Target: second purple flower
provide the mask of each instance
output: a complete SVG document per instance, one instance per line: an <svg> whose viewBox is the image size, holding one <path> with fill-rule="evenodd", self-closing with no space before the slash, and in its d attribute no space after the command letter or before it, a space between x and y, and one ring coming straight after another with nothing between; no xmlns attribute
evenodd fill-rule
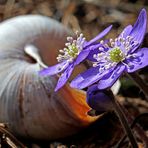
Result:
<svg viewBox="0 0 148 148"><path fill-rule="evenodd" d="M93 67L89 69L85 72L79 75L71 82L71 86L80 89L82 89L91 85L97 82L98 84L98 88L100 89L104 89L112 86L120 76L123 72L131 73L135 71L148 65L148 48L142 48L138 49L143 40L146 30L147 21L147 17L145 9L142 9L136 22L133 27L131 25L127 26L119 36L115 39L110 39L108 43L108 45L106 42L102 41L99 43L103 45L97 48L96 49L96 53L91 55L92 56L88 58L91 59L93 63Z"/></svg>

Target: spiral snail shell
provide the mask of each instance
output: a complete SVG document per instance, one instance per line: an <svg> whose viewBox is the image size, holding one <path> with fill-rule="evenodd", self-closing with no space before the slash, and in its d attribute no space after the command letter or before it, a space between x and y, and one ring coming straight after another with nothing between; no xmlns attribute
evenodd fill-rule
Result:
<svg viewBox="0 0 148 148"><path fill-rule="evenodd" d="M57 22L47 17L38 15L28 15L24 16L19 16L5 21L0 24L0 84L0 122L8 123L9 129L16 135L17 135L29 138L40 139L52 139L64 137L75 133L84 127L96 120L96 117L89 117L86 113L89 109L85 101L85 92L76 90L69 87L69 85L64 86L60 91L54 93L54 88L56 84L57 80L57 76L47 77L43 77L38 74L39 70L41 70L41 65L32 58L26 54L25 50L26 46L31 45L38 49L39 57L37 58L42 58L43 62L48 65L51 65L56 62L55 57L57 53L59 48L63 47L64 42L67 35L69 31Z"/></svg>

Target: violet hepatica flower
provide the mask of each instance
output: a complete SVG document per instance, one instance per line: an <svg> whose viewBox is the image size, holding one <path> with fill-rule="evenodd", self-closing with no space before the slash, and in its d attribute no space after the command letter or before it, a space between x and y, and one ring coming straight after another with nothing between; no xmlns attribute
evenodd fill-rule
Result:
<svg viewBox="0 0 148 148"><path fill-rule="evenodd" d="M67 43L64 45L66 46L63 50L59 50L60 53L57 58L58 64L55 65L41 71L40 72L41 75L49 76L54 75L60 73L61 73L56 87L55 90L56 91L62 87L67 81L72 73L72 70L73 72L75 66L79 64L84 60L85 60L89 53L92 48L99 46L94 44L96 44L95 42L100 39L107 34L110 30L112 26L110 26L108 27L93 39L87 42L84 37L82 33L79 35L80 34L76 33L77 38L75 39L72 37L67 37Z"/></svg>
<svg viewBox="0 0 148 148"><path fill-rule="evenodd" d="M93 54L93 67L92 67L83 73L79 75L71 82L71 86L80 89L82 89L97 82L98 84L98 88L100 89L104 89L112 86L115 82L120 76L123 72L131 73L135 71L148 65L148 48L139 48L139 47L143 40L146 30L147 21L147 17L145 9L142 9L134 26L128 25L123 31L116 39L110 39L108 43L101 41L99 42L103 45L97 49L98 53Z"/></svg>

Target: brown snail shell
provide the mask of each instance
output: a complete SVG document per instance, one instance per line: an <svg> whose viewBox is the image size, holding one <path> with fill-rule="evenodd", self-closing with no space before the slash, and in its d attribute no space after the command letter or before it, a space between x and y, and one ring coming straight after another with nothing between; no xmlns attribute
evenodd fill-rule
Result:
<svg viewBox="0 0 148 148"><path fill-rule="evenodd" d="M59 48L63 47L66 36L69 34L69 30L65 29L62 25L55 21L49 18L43 16L35 15L29 15L27 16L21 16L10 19L5 21L0 24L0 94L0 122L8 123L8 126L14 134L25 137L29 138L42 139L53 139L67 136L72 134L96 120L96 117L91 117L86 114L89 108L85 101L85 92L76 90L69 87L69 85L64 86L60 91L54 93L54 88L56 84L57 80L57 76L47 77L43 77L38 74L38 71L41 70L41 66L25 53L24 49L27 45L31 44L39 49L39 54L43 60L47 65L51 65L55 63L56 56Z"/></svg>

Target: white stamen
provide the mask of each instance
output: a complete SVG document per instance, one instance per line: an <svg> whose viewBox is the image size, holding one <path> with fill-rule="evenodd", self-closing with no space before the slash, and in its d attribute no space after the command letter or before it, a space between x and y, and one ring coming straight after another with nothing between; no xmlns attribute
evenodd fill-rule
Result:
<svg viewBox="0 0 148 148"><path fill-rule="evenodd" d="M124 30L121 34L122 37L122 39L125 33Z"/></svg>
<svg viewBox="0 0 148 148"><path fill-rule="evenodd" d="M111 62L111 67L113 67L118 63L113 62L112 64Z"/></svg>
<svg viewBox="0 0 148 148"><path fill-rule="evenodd" d="M95 55L94 53L93 58L95 58L96 60L97 56L96 53Z"/></svg>
<svg viewBox="0 0 148 148"><path fill-rule="evenodd" d="M65 43L65 46L68 46L66 47L70 46L70 43Z"/></svg>
<svg viewBox="0 0 148 148"><path fill-rule="evenodd" d="M111 47L114 47L115 46L115 42L111 42Z"/></svg>
<svg viewBox="0 0 148 148"><path fill-rule="evenodd" d="M80 35L80 38L84 37L83 36L82 32Z"/></svg>
<svg viewBox="0 0 148 148"><path fill-rule="evenodd" d="M109 48L108 44L104 44L104 47Z"/></svg>
<svg viewBox="0 0 148 148"><path fill-rule="evenodd" d="M104 41L102 40L101 39L100 44L104 44Z"/></svg>
<svg viewBox="0 0 148 148"><path fill-rule="evenodd" d="M64 53L64 51L63 50L59 50L59 52Z"/></svg>
<svg viewBox="0 0 148 148"><path fill-rule="evenodd" d="M79 33L78 29L76 32L75 30L75 34L78 35Z"/></svg>
<svg viewBox="0 0 148 148"><path fill-rule="evenodd" d="M130 42L128 40L125 44L126 47L129 46Z"/></svg>
<svg viewBox="0 0 148 148"><path fill-rule="evenodd" d="M71 37L67 37L67 41L71 41L70 42L74 39Z"/></svg>
<svg viewBox="0 0 148 148"><path fill-rule="evenodd" d="M118 40L118 38L115 38L115 42L119 41Z"/></svg>
<svg viewBox="0 0 148 148"><path fill-rule="evenodd" d="M104 48L103 47L99 47L100 52L101 51L104 51Z"/></svg>
<svg viewBox="0 0 148 148"><path fill-rule="evenodd" d="M98 63L93 63L93 67L99 66L98 65Z"/></svg>
<svg viewBox="0 0 148 148"><path fill-rule="evenodd" d="M123 65L128 66L126 67L131 67L129 65L122 61L121 61Z"/></svg>
<svg viewBox="0 0 148 148"><path fill-rule="evenodd" d="M100 67L99 72L103 72L104 71L104 67L102 68L101 69Z"/></svg>
<svg viewBox="0 0 148 148"><path fill-rule="evenodd" d="M113 40L111 37L109 41L110 43L114 41Z"/></svg>
<svg viewBox="0 0 148 148"><path fill-rule="evenodd" d="M106 65L104 66L106 70L110 68L110 65Z"/></svg>

